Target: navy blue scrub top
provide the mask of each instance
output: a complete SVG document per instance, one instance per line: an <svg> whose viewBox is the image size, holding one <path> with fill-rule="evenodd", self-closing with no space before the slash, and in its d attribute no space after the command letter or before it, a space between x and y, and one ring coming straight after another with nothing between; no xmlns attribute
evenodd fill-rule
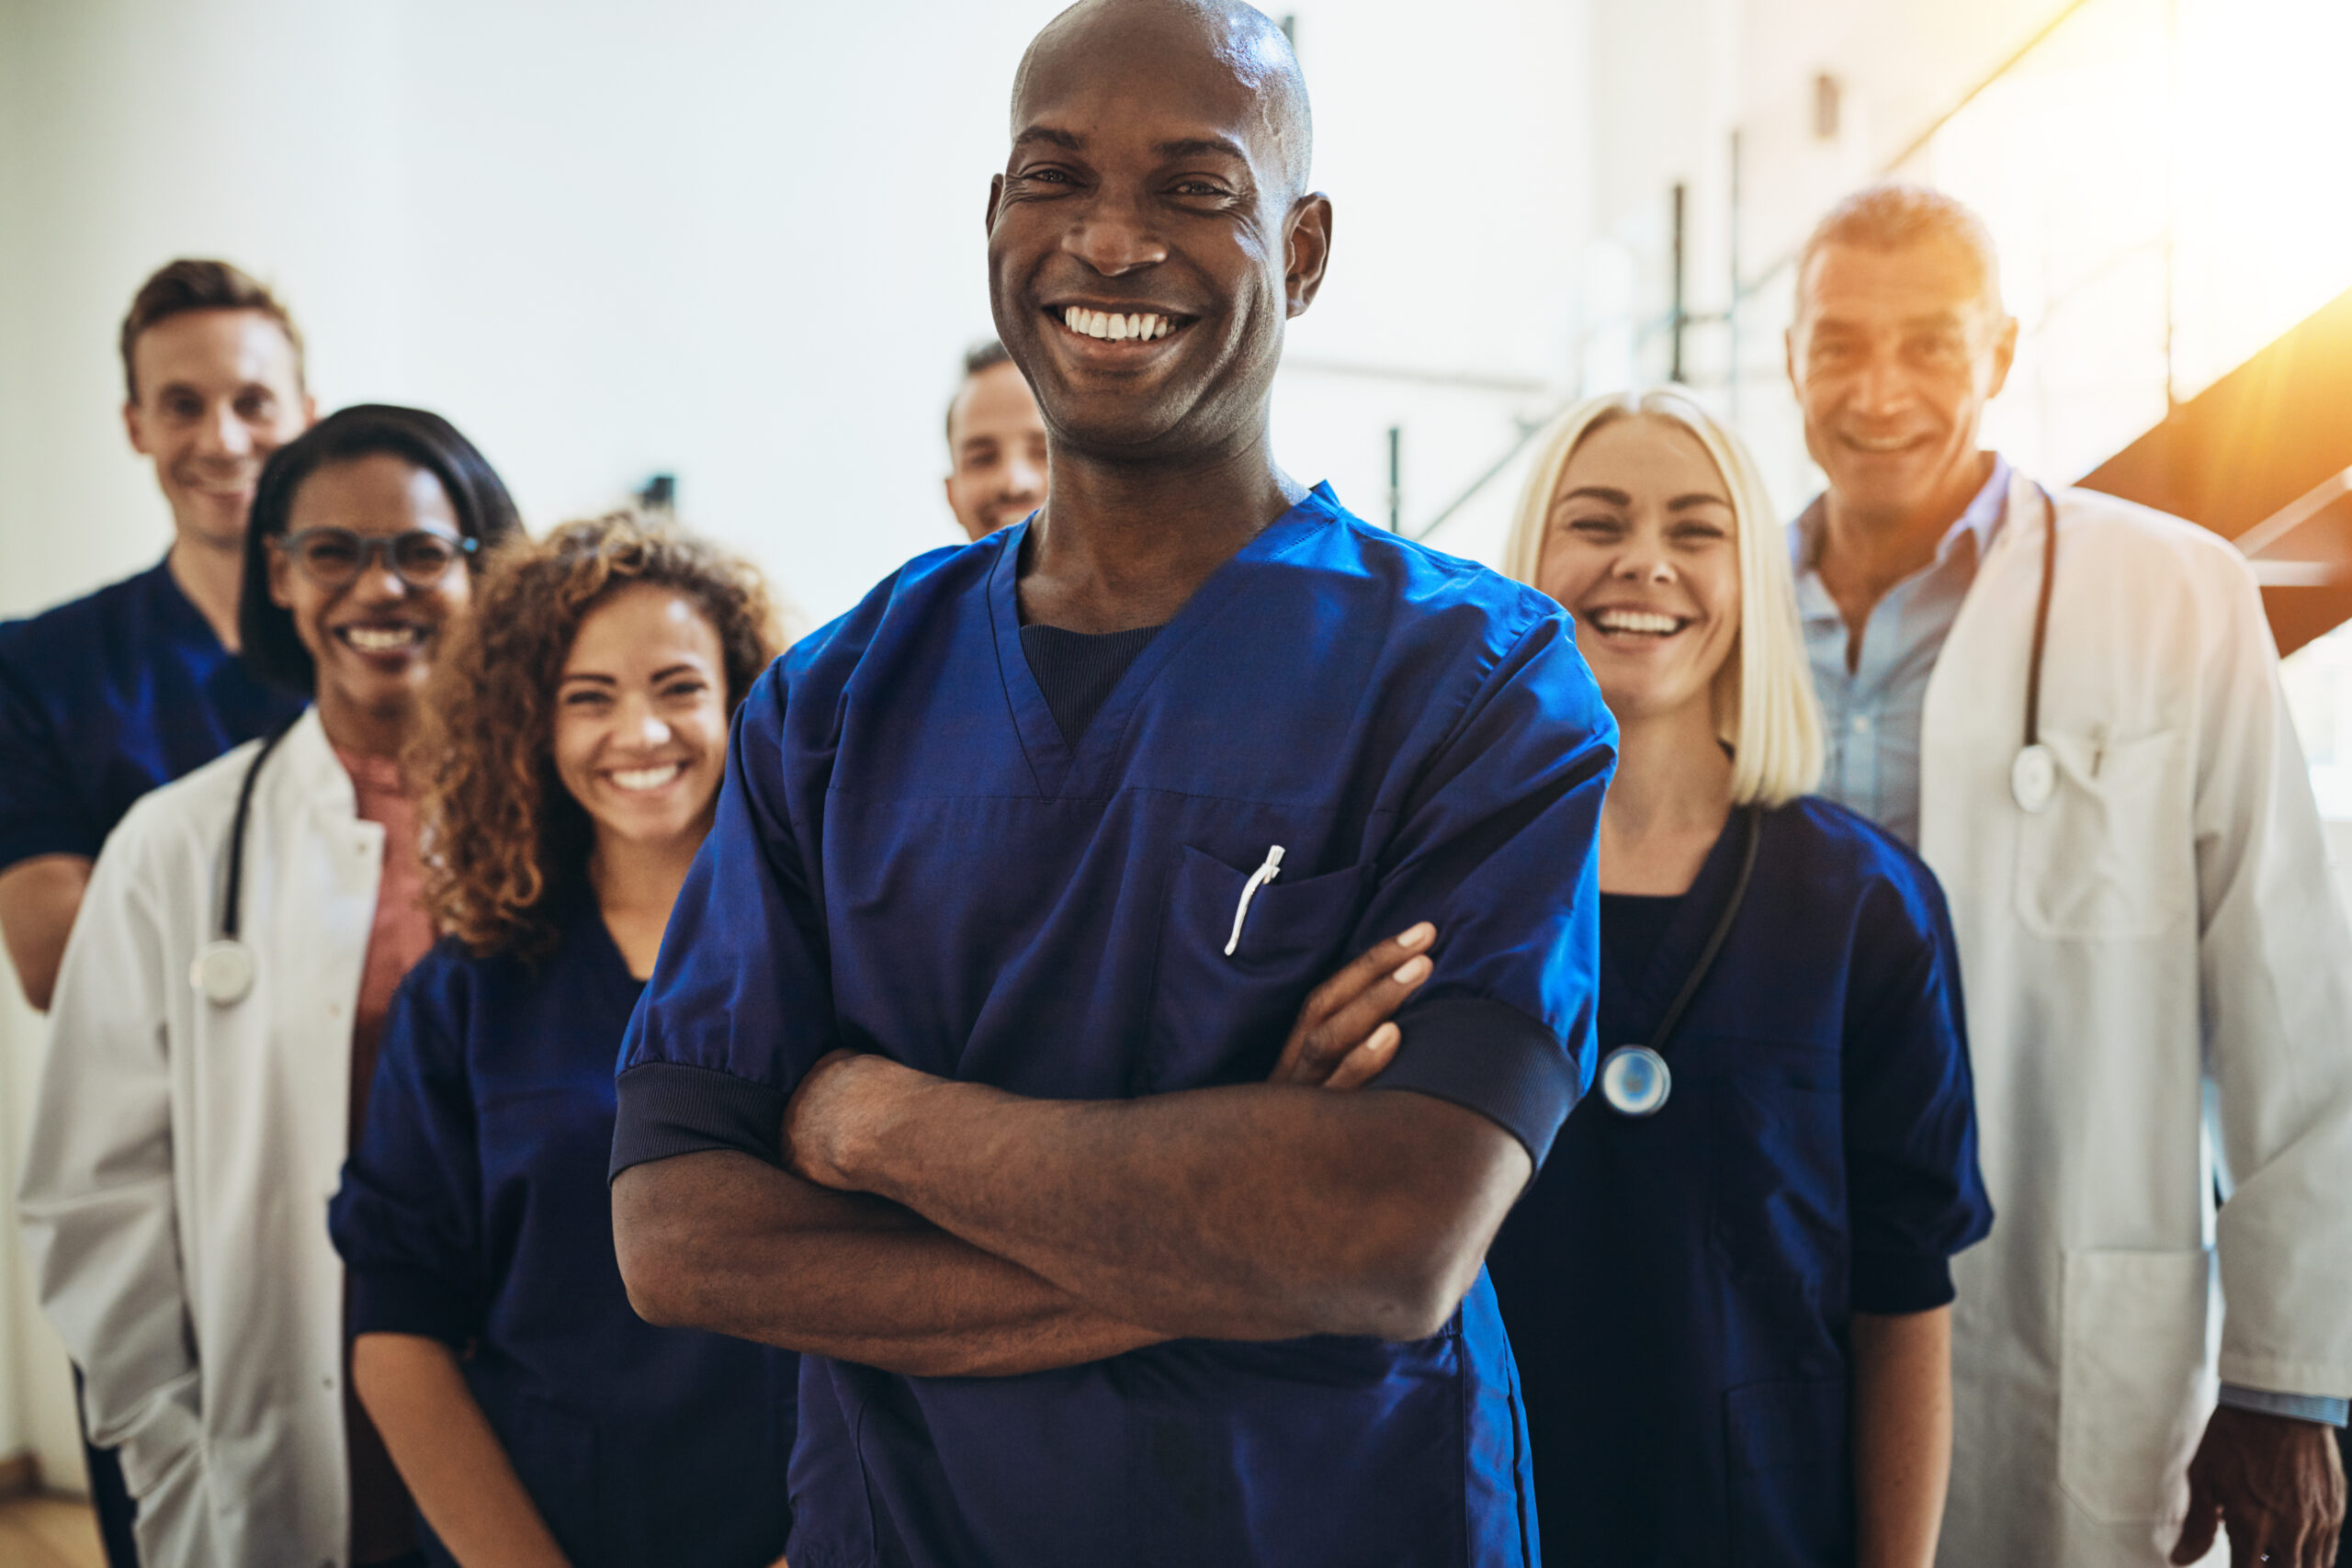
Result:
<svg viewBox="0 0 2352 1568"><path fill-rule="evenodd" d="M1921 1312L1952 1300L1948 1258L1987 1234L1992 1214L1980 1175L1955 945L1940 886L1916 855L1861 817L1815 796L1765 813L1753 883L1725 946L1665 1052L1673 1077L1670 1100L1654 1118L1627 1119L1595 1096L1566 1124L1540 1179L1505 1224L1488 1260L1526 1387L1543 1529L1555 1562L1618 1567L1850 1564L1853 1546L1848 1337L1851 1314ZM1743 832L1736 814L1645 962L1631 962L1604 900L1600 1047L1645 1043L1704 945L1734 880Z"/></svg>
<svg viewBox="0 0 2352 1568"><path fill-rule="evenodd" d="M43 853L71 853L93 858L137 797L292 719L307 699L269 686L247 671L161 565L33 617L0 624L0 870Z"/></svg>
<svg viewBox="0 0 2352 1568"><path fill-rule="evenodd" d="M1425 918L1437 924L1436 965L1384 1082L1478 1109L1542 1155L1590 1074L1598 931L1594 838L1615 731L1555 604L1495 574L1361 525L1320 487L1223 566L1133 660L1074 744L1067 744L1023 654L1014 581L1026 525L916 559L764 674L740 712L716 825L686 884L623 1056L615 1168L700 1148L735 1148L774 1161L784 1100L816 1059L840 1045L878 1052L924 1071L1038 1098L1114 1099L1264 1078L1307 992L1344 959ZM1180 1341L1081 1366L1007 1379L923 1379L804 1357L793 1568L982 1564L1521 1564L1536 1560L1526 1445L1510 1350L1484 1274L1443 1332L1427 1340ZM1236 955L1224 954L1243 886L1277 843L1282 874L1254 897Z"/></svg>
<svg viewBox="0 0 2352 1568"><path fill-rule="evenodd" d="M535 967L513 956L478 960L446 940L406 976L390 1013L363 1132L331 1210L331 1231L349 1270L351 1330L429 1336L466 1351L465 1377L569 1560L580 1568L764 1568L782 1554L790 1525L786 1480L794 1429L797 1356L719 1335L648 1325L629 1307L615 1258L605 1173L614 1119L613 1058L642 986L630 976L591 897L563 897L560 946ZM453 1561L419 1521L428 1562Z"/></svg>

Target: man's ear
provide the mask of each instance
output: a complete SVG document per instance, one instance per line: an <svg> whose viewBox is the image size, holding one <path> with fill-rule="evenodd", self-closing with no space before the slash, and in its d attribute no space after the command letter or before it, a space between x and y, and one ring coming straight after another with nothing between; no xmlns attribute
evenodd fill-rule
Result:
<svg viewBox="0 0 2352 1568"><path fill-rule="evenodd" d="M2001 392L2013 366L2019 332L2019 323L2014 316L2004 318L1994 351L1994 367L1986 395L1988 400Z"/></svg>
<svg viewBox="0 0 2352 1568"><path fill-rule="evenodd" d="M1303 197L1295 204L1287 220L1285 237L1285 284L1288 317L1295 317L1305 312L1313 302L1326 276L1332 240L1333 208L1329 197L1317 191Z"/></svg>
<svg viewBox="0 0 2352 1568"><path fill-rule="evenodd" d="M303 428L305 432L318 422L318 415L315 398L306 390L303 395L302 401Z"/></svg>
<svg viewBox="0 0 2352 1568"><path fill-rule="evenodd" d="M984 233L991 233L1000 205L1004 184L1004 177L1001 173L991 176L985 211L984 223Z"/></svg>
<svg viewBox="0 0 2352 1568"><path fill-rule="evenodd" d="M1796 367L1795 338L1795 327L1784 329L1783 338L1784 356L1784 369L1792 393L1801 397Z"/></svg>
<svg viewBox="0 0 2352 1568"><path fill-rule="evenodd" d="M121 411L125 428L129 442L134 452L141 456L152 456L143 437L143 430L140 409L135 401L126 400Z"/></svg>

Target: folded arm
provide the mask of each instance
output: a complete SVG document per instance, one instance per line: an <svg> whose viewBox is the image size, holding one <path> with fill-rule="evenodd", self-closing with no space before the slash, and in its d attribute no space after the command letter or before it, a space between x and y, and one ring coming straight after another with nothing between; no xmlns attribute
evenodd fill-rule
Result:
<svg viewBox="0 0 2352 1568"><path fill-rule="evenodd" d="M614 1236L633 1307L650 1323L697 1327L910 1375L1000 1376L1079 1364L1156 1342L1167 1336L1112 1319L1030 1271L952 1236L898 1206L869 1197L825 1190L749 1155L714 1149L628 1168L613 1181Z"/></svg>
<svg viewBox="0 0 2352 1568"><path fill-rule="evenodd" d="M1326 1332L1407 1339L1437 1332L1475 1280L1495 1230L1533 1171L1529 1153L1509 1133L1479 1113L1418 1093L1334 1094L1289 1083L1209 1089L1124 1101L1045 1101L927 1076L876 1056L831 1056L804 1082L786 1116L786 1136L796 1168L827 1186L876 1193L1122 1320L1140 1322L1170 1335L1263 1340Z"/></svg>

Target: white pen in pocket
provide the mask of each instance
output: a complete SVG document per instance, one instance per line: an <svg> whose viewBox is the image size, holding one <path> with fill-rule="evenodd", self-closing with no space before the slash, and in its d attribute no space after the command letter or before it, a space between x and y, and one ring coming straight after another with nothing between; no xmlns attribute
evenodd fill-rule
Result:
<svg viewBox="0 0 2352 1568"><path fill-rule="evenodd" d="M1252 874L1243 888L1237 908L1229 938L1224 949L1225 955L1230 957L1236 953L1250 908L1259 889L1274 879L1279 874L1284 849L1279 845L1270 846L1265 862Z"/></svg>

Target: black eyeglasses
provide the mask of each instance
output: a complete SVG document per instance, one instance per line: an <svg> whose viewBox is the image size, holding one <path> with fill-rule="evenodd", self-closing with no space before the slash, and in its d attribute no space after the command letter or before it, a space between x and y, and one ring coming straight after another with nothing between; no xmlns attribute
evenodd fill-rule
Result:
<svg viewBox="0 0 2352 1568"><path fill-rule="evenodd" d="M393 536L363 536L344 527L322 526L304 530L272 543L296 561L307 576L322 587L337 588L356 581L379 557L402 581L414 587L428 588L439 582L455 562L476 552L479 541L419 528Z"/></svg>

